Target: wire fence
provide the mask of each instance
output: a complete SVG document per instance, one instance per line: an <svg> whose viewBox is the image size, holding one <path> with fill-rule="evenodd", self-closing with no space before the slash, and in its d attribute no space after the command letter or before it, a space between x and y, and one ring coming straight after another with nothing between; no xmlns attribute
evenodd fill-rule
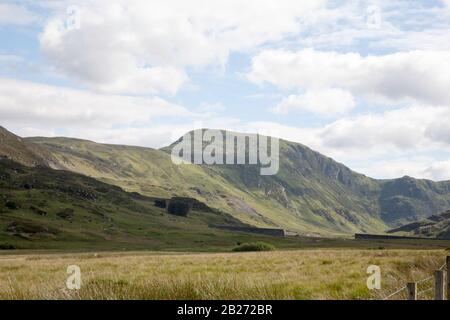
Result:
<svg viewBox="0 0 450 320"><path fill-rule="evenodd" d="M415 282L414 281L416 290L415 294L415 298L428 297L427 294L432 293L435 289L434 285L431 286L421 290L418 290L419 286L427 283L427 282L431 280L435 280L435 276L430 276L428 277ZM408 291L408 287L407 285L397 289L383 298L381 299L384 300L388 300L399 295L399 294L405 292L403 291ZM441 271L446 271L448 268L449 260L450 260L447 256L447 262L442 265L438 270ZM447 283L448 289L446 290L449 290L450 286L450 279L447 279ZM450 293L447 293L448 297L450 297Z"/></svg>
<svg viewBox="0 0 450 320"><path fill-rule="evenodd" d="M402 287L398 289L392 293L382 299L383 300L388 300L392 297L397 295L398 294L402 292L402 291L407 289L405 285L404 287Z"/></svg>

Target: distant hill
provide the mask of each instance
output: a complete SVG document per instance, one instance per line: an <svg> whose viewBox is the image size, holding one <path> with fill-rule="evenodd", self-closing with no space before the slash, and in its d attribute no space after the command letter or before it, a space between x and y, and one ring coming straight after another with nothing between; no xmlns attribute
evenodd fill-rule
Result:
<svg viewBox="0 0 450 320"><path fill-rule="evenodd" d="M26 140L47 149L64 169L88 175L108 183L118 185L127 190L151 196L186 196L196 198L212 207L228 212L244 223L262 227L279 227L299 232L305 235L328 234L349 234L359 230L374 231L386 229L386 224L378 217L375 200L365 196L372 193L376 194L379 187L375 181L352 171L344 166L301 145L285 141L280 141L282 156L280 172L275 176L260 176L258 165L221 165L217 166L197 165L173 165L170 155L170 147L159 150L137 147L99 144L94 142L63 138L31 138Z"/></svg>
<svg viewBox="0 0 450 320"><path fill-rule="evenodd" d="M401 235L416 236L434 238L446 239L450 239L450 210L443 213L435 215L429 216L428 218L417 221L412 223L406 224L394 229L389 230L388 233L396 234Z"/></svg>
<svg viewBox="0 0 450 320"><path fill-rule="evenodd" d="M245 226L236 219L225 213L210 209L203 205L192 206L186 217L170 214L166 209L156 205L155 199L127 192L116 186L109 185L82 175L66 171L60 171L45 167L27 167L7 159L0 157L0 250L10 245L16 248L49 249L90 249L147 248L151 249L205 247L209 248L226 245L233 247L243 237L211 228L210 225L224 225Z"/></svg>
<svg viewBox="0 0 450 320"><path fill-rule="evenodd" d="M33 145L47 153L45 159L51 159L51 167L71 171L98 179L106 183L119 186L125 190L153 197L167 197L178 196L195 198L211 207L227 213L243 223L263 227L278 227L298 232L303 235L331 235L381 232L387 229L450 209L450 182L436 182L408 177L388 180L376 180L355 172L343 165L301 144L280 139L280 170L276 176L260 176L258 165L176 165L172 163L170 155L171 146L159 150L148 148L102 144L78 139L37 137L22 139L27 145Z"/></svg>
<svg viewBox="0 0 450 320"><path fill-rule="evenodd" d="M444 211L450 208L450 181L435 182L430 180L416 179L406 176L401 178L383 181L379 181L381 189L378 198L379 208L382 220L390 224L399 224L427 217Z"/></svg>

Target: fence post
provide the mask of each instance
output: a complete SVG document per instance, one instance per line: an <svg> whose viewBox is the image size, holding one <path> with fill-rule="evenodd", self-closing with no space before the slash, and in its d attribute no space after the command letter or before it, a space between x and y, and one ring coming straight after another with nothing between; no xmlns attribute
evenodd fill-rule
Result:
<svg viewBox="0 0 450 320"><path fill-rule="evenodd" d="M444 280L444 271L442 270L437 270L435 273L435 300L444 300L445 281Z"/></svg>
<svg viewBox="0 0 450 320"><path fill-rule="evenodd" d="M447 300L450 300L450 255L446 257L446 261L447 275L446 279L447 285Z"/></svg>
<svg viewBox="0 0 450 320"><path fill-rule="evenodd" d="M413 283L407 283L408 299L409 300L417 300L417 283L415 282L411 282Z"/></svg>

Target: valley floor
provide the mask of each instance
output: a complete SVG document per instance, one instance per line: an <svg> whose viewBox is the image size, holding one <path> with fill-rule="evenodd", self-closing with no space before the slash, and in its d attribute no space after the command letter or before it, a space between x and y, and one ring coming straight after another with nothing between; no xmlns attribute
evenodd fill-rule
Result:
<svg viewBox="0 0 450 320"><path fill-rule="evenodd" d="M380 299L400 287L404 286L407 281L414 281L428 277L445 262L445 256L450 252L443 249L422 250L414 249L317 249L291 250L255 253L198 253L134 252L74 253L1 253L0 258L0 299ZM382 278L382 289L370 291L366 285L367 277L366 270L369 265L377 265L381 268ZM78 265L81 270L82 285L79 291L66 289L67 269L68 265ZM422 283L424 289L433 283ZM403 292L395 298L404 298Z"/></svg>

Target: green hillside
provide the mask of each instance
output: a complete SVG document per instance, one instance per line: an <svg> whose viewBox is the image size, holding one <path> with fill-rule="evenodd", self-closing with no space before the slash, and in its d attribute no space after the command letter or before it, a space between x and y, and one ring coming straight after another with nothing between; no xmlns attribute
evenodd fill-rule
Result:
<svg viewBox="0 0 450 320"><path fill-rule="evenodd" d="M422 219L432 215L437 214L450 208L450 181L435 182L428 180L420 180L406 176L401 178L392 180L380 181L381 191L379 195L379 204L382 219L388 223L397 225L410 221L414 221L418 219Z"/></svg>
<svg viewBox="0 0 450 320"><path fill-rule="evenodd" d="M118 187L109 185L88 177L71 172L54 170L46 167L26 167L5 158L0 158L0 249L15 248L40 249L109 249L133 248L150 249L181 249L196 248L233 247L238 242L246 241L251 237L241 234L233 234L210 228L211 224L243 225L228 214L202 206L195 207L184 217L170 214L164 209L156 207L154 199L125 191Z"/></svg>
<svg viewBox="0 0 450 320"><path fill-rule="evenodd" d="M320 234L327 235L350 234L354 232L381 232L393 226L441 212L449 208L450 194L450 183L421 180L406 177L392 180L376 180L354 172L345 166L298 143L280 140L280 170L276 176L261 176L257 165L173 165L170 156L170 147L159 150L137 147L100 144L88 141L64 138L28 138L26 142L36 144L49 152L59 168L87 175L114 185L149 196L184 196L193 197L223 211L228 212L242 222L258 226L277 226L308 235Z"/></svg>
<svg viewBox="0 0 450 320"><path fill-rule="evenodd" d="M425 219L403 225L397 228L389 230L388 232L396 235L409 236L424 237L429 238L450 239L450 211L447 211L440 214L430 216Z"/></svg>
<svg viewBox="0 0 450 320"><path fill-rule="evenodd" d="M282 141L281 146L282 150L287 156L283 158L279 175L260 177L258 166L244 165L216 166L194 165L174 165L167 150L158 150L135 147L98 144L93 142L63 138L33 138L27 140L47 149L58 162L58 167L100 179L105 182L118 185L129 191L134 191L150 196L187 196L196 198L212 207L228 212L238 219L246 223L258 226L274 226L286 228L306 235L319 234L348 234L358 230L371 231L383 230L387 227L376 215L375 209L372 214L364 208L371 206L370 201L362 198L338 179L346 179L342 173L336 180L331 170L343 170L352 175L369 189L378 187L370 185L373 181L361 175L354 174L347 168L300 145ZM308 159L308 167L299 157L302 151Z"/></svg>

